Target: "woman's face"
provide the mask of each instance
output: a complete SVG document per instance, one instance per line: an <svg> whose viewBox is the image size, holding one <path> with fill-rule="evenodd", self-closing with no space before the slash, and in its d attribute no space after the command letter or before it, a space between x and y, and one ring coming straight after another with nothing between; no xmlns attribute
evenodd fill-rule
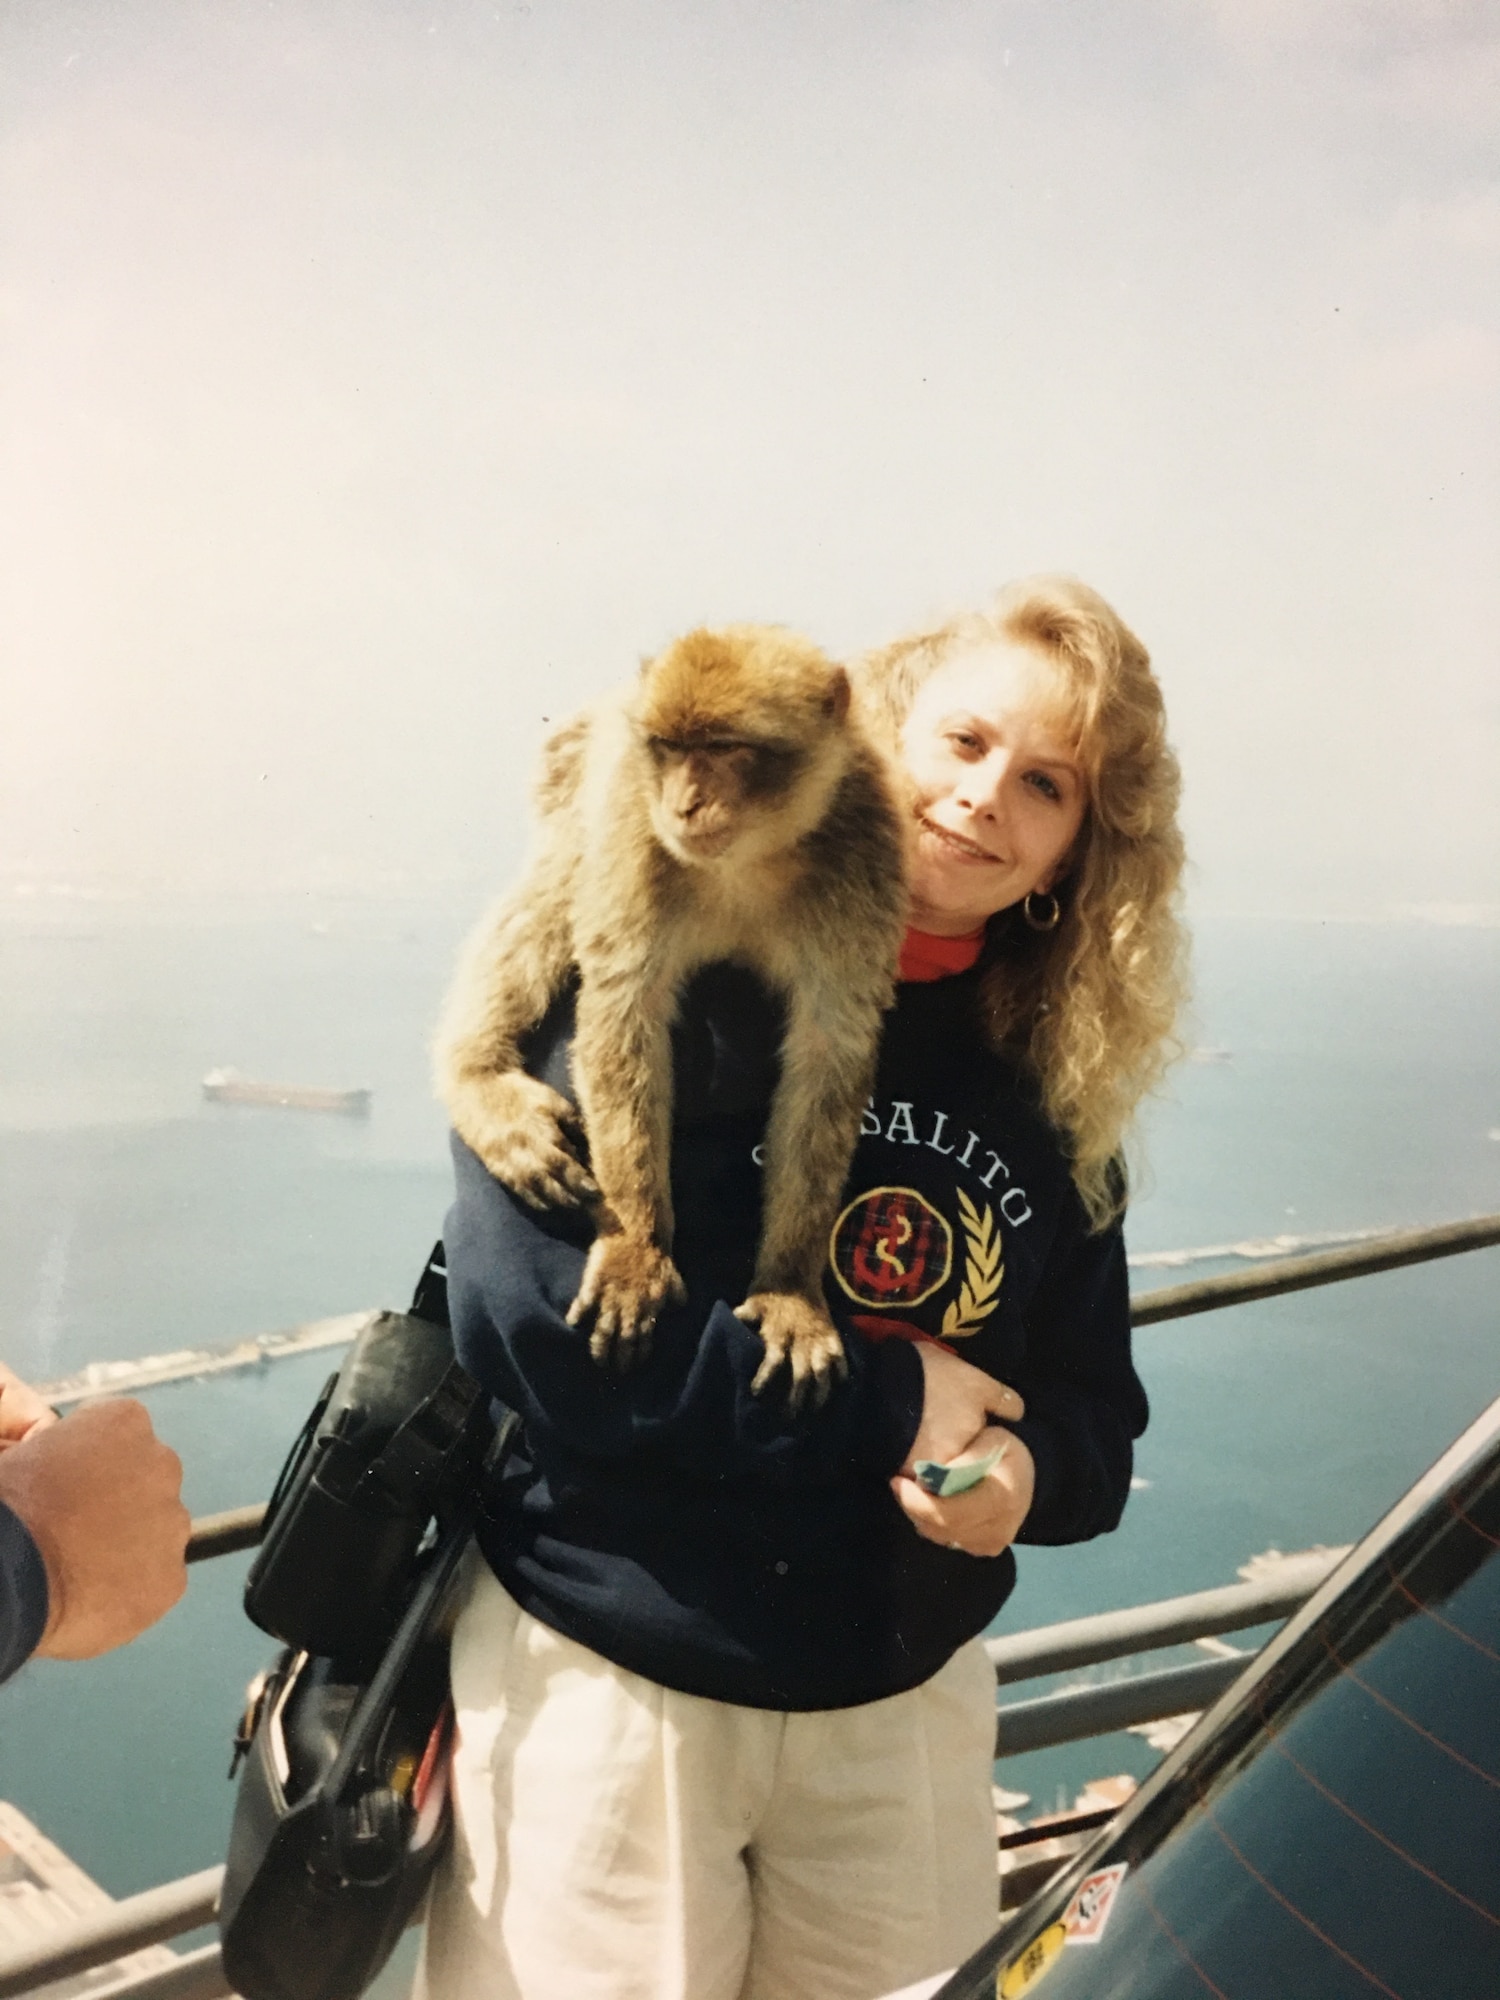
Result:
<svg viewBox="0 0 1500 2000"><path fill-rule="evenodd" d="M1060 878L1087 809L1087 784L1077 748L1065 731L1055 671L1043 655L1017 642L996 642L956 656L933 673L918 691L901 736L903 755L914 788L917 825L912 867L911 924L938 935L962 936L1033 891L1047 891Z"/></svg>

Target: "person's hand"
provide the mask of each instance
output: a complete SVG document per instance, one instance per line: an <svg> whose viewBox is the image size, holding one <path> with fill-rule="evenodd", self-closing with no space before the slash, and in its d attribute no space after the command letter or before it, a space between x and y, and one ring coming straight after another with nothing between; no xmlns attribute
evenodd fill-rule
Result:
<svg viewBox="0 0 1500 2000"><path fill-rule="evenodd" d="M0 1451L22 1441L35 1432L59 1422L58 1415L37 1392L4 1363L0 1361Z"/></svg>
<svg viewBox="0 0 1500 2000"><path fill-rule="evenodd" d="M1017 1392L945 1349L925 1340L916 1345L924 1375L924 1398L919 1428L902 1472L909 1474L919 1458L949 1464L963 1456L973 1458L983 1454L971 1448L992 1417L1014 1422L1024 1414L1024 1402Z"/></svg>
<svg viewBox="0 0 1500 2000"><path fill-rule="evenodd" d="M182 1596L186 1582L184 1553L191 1520L180 1499L181 1465L176 1453L155 1437L147 1411L137 1400L113 1399L87 1406L59 1422L31 1425L24 1438L0 1453L0 1499L22 1520L38 1546L47 1572L50 1613L38 1652L54 1658L88 1658L126 1643L166 1613Z"/></svg>
<svg viewBox="0 0 1500 2000"><path fill-rule="evenodd" d="M1006 1448L1001 1459L975 1487L945 1500L932 1496L903 1471L890 1482L897 1500L919 1534L930 1541L980 1557L995 1557L1013 1542L1030 1509L1035 1479L1034 1461L1023 1440L997 1426L981 1432L961 1455L967 1459L979 1458L1003 1441Z"/></svg>

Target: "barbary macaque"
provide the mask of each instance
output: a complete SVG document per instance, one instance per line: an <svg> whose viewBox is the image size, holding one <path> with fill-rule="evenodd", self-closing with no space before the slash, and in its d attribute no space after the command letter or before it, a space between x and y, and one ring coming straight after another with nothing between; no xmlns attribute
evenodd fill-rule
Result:
<svg viewBox="0 0 1500 2000"><path fill-rule="evenodd" d="M791 1404L820 1399L847 1362L821 1292L827 1244L872 1081L882 1014L891 1003L906 904L903 822L884 764L852 716L849 677L810 643L780 628L741 625L689 633L644 665L637 681L568 722L547 742L537 794L541 835L527 876L472 937L445 1009L437 1044L437 1085L458 1133L499 1179L533 1207L594 1204L597 1230L568 1323L592 1321L591 1352L626 1362L644 1352L660 1310L683 1295L671 1253L672 1024L685 981L703 964L729 959L753 968L785 1000L786 1030L765 1140L763 1222L750 1294L736 1310L766 1345L753 1387L759 1392L785 1364ZM577 968L579 983L572 1063L592 1173L569 1146L577 1115L562 1096L522 1070L521 1043Z"/></svg>

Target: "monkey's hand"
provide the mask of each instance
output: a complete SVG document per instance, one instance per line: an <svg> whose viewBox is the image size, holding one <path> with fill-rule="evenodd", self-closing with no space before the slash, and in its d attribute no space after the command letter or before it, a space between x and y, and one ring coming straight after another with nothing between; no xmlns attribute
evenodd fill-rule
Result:
<svg viewBox="0 0 1500 2000"><path fill-rule="evenodd" d="M598 1200L598 1186L575 1152L582 1130L576 1109L558 1091L518 1070L467 1079L449 1105L455 1128L494 1176L534 1210L587 1206Z"/></svg>
<svg viewBox="0 0 1500 2000"><path fill-rule="evenodd" d="M592 1313L594 1322L589 1349L596 1360L628 1368L645 1359L658 1315L665 1305L681 1303L687 1294L672 1259L652 1241L613 1230L599 1235L591 1248L578 1292L566 1316L569 1325L578 1326Z"/></svg>
<svg viewBox="0 0 1500 2000"><path fill-rule="evenodd" d="M794 1411L807 1402L816 1407L825 1400L834 1381L847 1373L847 1361L840 1335L822 1307L800 1294L788 1292L764 1292L751 1295L736 1311L736 1317L756 1327L765 1346L765 1356L752 1382L752 1393L760 1393L784 1365L789 1369L788 1406Z"/></svg>

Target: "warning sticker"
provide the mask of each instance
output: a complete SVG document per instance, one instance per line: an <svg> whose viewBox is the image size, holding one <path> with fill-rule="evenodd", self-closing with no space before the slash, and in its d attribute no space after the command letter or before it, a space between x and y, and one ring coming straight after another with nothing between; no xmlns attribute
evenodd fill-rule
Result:
<svg viewBox="0 0 1500 2000"><path fill-rule="evenodd" d="M997 1975L996 1988L998 2000L1019 2000L1019 1996L1030 1993L1046 1975L1067 1942L1067 1933L1063 1923L1059 1922L1040 1933L1017 1958L1002 1967Z"/></svg>
<svg viewBox="0 0 1500 2000"><path fill-rule="evenodd" d="M1095 1944L1102 1938L1121 1885L1128 1871L1129 1863L1121 1862L1091 1874L1080 1884L1064 1913L1062 1924L1069 1944Z"/></svg>

